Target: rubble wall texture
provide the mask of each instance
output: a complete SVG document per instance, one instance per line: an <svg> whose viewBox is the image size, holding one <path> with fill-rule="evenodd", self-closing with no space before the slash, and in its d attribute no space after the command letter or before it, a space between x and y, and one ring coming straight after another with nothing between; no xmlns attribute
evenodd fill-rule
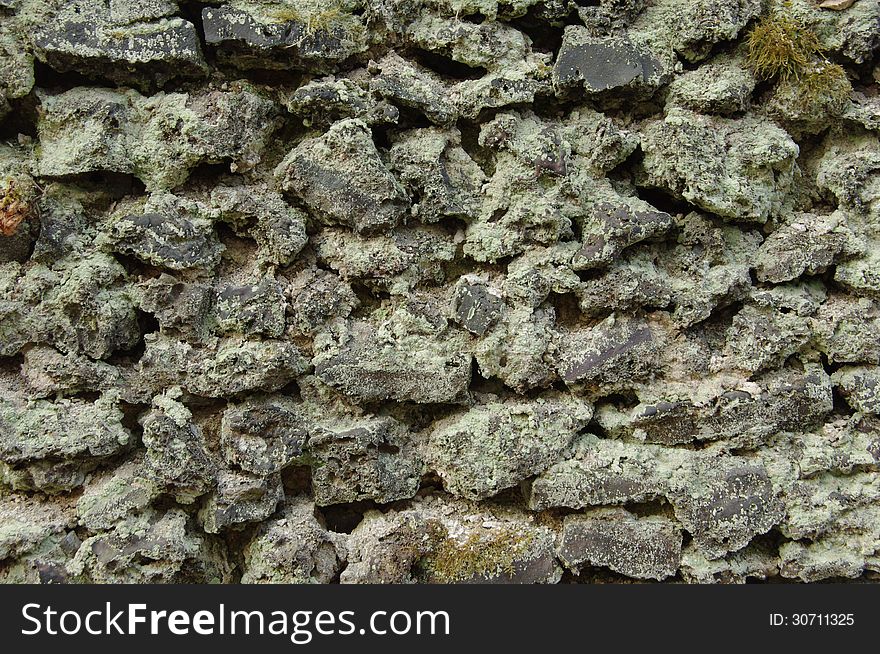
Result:
<svg viewBox="0 0 880 654"><path fill-rule="evenodd" d="M0 580L7 582L553 583L623 581L701 582L874 580L880 564L880 3L809 0L234 0L0 0ZM770 50L758 27L780 35Z"/></svg>

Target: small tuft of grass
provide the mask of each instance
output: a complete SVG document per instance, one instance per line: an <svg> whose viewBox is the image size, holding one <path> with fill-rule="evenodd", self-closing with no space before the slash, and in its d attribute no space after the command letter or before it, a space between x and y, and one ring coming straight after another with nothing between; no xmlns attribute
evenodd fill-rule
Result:
<svg viewBox="0 0 880 654"><path fill-rule="evenodd" d="M806 68L802 73L798 83L799 91L798 98L802 109L808 109L820 104L827 106L834 112L842 111L851 92L852 88L845 71L840 65L826 61L820 61Z"/></svg>
<svg viewBox="0 0 880 654"><path fill-rule="evenodd" d="M748 50L747 62L758 77L765 79L777 78L783 81L798 77L814 58L822 52L822 47L815 33L797 20L780 13L775 13L761 19L749 34L746 41Z"/></svg>
<svg viewBox="0 0 880 654"><path fill-rule="evenodd" d="M343 13L339 6L334 5L327 8L317 11L310 12L291 7L279 8L275 10L271 13L272 20L281 23L295 22L304 25L307 34L312 35L321 31L329 31L335 22L339 20Z"/></svg>

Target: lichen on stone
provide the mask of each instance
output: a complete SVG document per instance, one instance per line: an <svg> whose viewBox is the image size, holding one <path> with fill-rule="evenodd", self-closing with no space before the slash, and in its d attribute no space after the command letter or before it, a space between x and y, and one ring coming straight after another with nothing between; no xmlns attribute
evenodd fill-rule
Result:
<svg viewBox="0 0 880 654"><path fill-rule="evenodd" d="M226 0L215 2L93 0L0 0L0 583L589 583L599 581L698 583L877 581L880 568L880 8L875 0L823 4L810 0Z"/></svg>

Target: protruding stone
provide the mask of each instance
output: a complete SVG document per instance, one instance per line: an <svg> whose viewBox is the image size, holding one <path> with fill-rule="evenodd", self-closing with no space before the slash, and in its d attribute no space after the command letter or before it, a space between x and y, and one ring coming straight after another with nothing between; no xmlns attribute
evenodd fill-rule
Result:
<svg viewBox="0 0 880 654"><path fill-rule="evenodd" d="M408 200L403 189L381 160L368 127L361 120L345 120L335 124L324 136L304 141L288 154L275 170L275 175L284 190L298 194L323 222L346 225L360 232L384 231L394 227L401 221Z"/></svg>

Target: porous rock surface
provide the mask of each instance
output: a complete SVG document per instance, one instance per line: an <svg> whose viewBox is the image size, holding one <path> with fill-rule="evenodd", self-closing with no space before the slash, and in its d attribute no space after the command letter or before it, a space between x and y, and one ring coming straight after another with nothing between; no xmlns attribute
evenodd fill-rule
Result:
<svg viewBox="0 0 880 654"><path fill-rule="evenodd" d="M880 5L860 0L841 11L824 11L810 0L599 0L216 0L2 0L0 4L0 479L0 582L541 583L612 581L701 582L876 580L880 564ZM787 12L814 32L828 59L843 66L853 90L838 113L805 115L751 72L744 39L756 21L771 11Z"/></svg>

